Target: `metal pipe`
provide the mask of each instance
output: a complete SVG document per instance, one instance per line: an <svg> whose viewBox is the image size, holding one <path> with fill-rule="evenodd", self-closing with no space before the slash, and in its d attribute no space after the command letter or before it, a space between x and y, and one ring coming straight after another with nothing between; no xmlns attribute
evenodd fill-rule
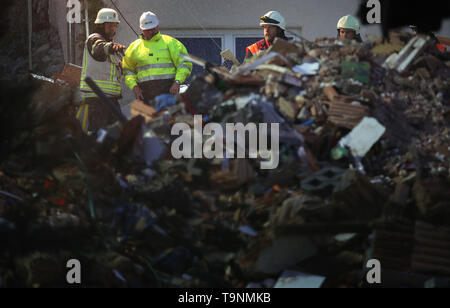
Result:
<svg viewBox="0 0 450 308"><path fill-rule="evenodd" d="M87 0L84 0L85 12L85 20L86 36L86 40L89 36L89 21L88 8L88 4Z"/></svg>
<svg viewBox="0 0 450 308"><path fill-rule="evenodd" d="M71 24L72 28L72 34L71 38L72 46L72 59L71 63L76 63L76 40L77 28L76 24Z"/></svg>
<svg viewBox="0 0 450 308"><path fill-rule="evenodd" d="M33 65L32 64L32 0L28 0L28 23L29 41L29 70L31 73Z"/></svg>
<svg viewBox="0 0 450 308"><path fill-rule="evenodd" d="M72 26L71 28L71 23L68 23L68 31L67 40L68 58L68 63L71 63L72 61L72 54L71 56L72 50L72 46L71 48L72 42L72 37L71 32Z"/></svg>

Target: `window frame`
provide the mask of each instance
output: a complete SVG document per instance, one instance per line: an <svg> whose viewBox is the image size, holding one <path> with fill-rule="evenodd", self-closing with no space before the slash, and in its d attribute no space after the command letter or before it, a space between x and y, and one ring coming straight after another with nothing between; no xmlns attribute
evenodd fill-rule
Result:
<svg viewBox="0 0 450 308"><path fill-rule="evenodd" d="M185 29L181 30L177 29L161 29L161 33L174 37L185 38L221 38L222 51L229 49L236 55L236 39L239 38L264 37L262 28L254 28L252 29L242 28L240 29ZM289 28L290 31L301 35L302 31L301 26L296 28ZM291 34L287 34L288 37L293 37ZM224 59L221 57L222 64L224 63ZM298 39L294 37L294 41Z"/></svg>

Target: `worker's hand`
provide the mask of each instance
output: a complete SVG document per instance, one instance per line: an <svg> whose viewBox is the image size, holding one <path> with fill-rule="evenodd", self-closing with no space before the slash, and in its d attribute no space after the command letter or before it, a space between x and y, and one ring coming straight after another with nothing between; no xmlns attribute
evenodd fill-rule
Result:
<svg viewBox="0 0 450 308"><path fill-rule="evenodd" d="M144 101L144 97L142 89L138 86L135 86L133 89L134 94L137 100L139 100Z"/></svg>
<svg viewBox="0 0 450 308"><path fill-rule="evenodd" d="M116 43L113 43L113 44L112 48L115 53L119 52L123 52L126 48L126 46Z"/></svg>
<svg viewBox="0 0 450 308"><path fill-rule="evenodd" d="M180 85L178 83L174 82L171 87L169 91L170 94L174 95L179 94L180 90Z"/></svg>

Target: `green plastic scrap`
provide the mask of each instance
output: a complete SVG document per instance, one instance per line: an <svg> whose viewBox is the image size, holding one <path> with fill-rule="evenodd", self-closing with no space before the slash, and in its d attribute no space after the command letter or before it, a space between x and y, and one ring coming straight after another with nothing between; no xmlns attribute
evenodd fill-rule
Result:
<svg viewBox="0 0 450 308"><path fill-rule="evenodd" d="M371 65L367 62L358 62L342 61L341 66L341 76L345 78L352 78L361 82L365 84L369 83L370 79Z"/></svg>
<svg viewBox="0 0 450 308"><path fill-rule="evenodd" d="M338 147L333 148L331 152L331 157L335 160L339 160L344 157L348 157L349 155L349 151L345 148L340 146L336 146Z"/></svg>
<svg viewBox="0 0 450 308"><path fill-rule="evenodd" d="M88 204L90 212L91 217L94 221L96 219L95 212L94 201L92 189L90 185L88 180L86 180L87 184L88 192ZM82 171L87 174L88 173L87 168L80 156L79 157L78 153L74 152L75 157L76 157Z"/></svg>

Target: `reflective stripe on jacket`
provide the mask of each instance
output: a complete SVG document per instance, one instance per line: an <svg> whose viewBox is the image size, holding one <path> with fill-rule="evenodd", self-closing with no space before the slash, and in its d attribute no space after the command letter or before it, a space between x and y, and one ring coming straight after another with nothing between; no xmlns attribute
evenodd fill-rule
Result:
<svg viewBox="0 0 450 308"><path fill-rule="evenodd" d="M256 43L246 48L246 57L249 57L257 55L261 52L267 49L271 46L269 43L268 44L264 38L263 40L259 41Z"/></svg>
<svg viewBox="0 0 450 308"><path fill-rule="evenodd" d="M106 95L112 97L120 97L122 89L121 84L122 77L120 60L113 55L107 56L106 61L102 62L98 61L93 58L85 44L83 59L82 76L81 74L80 90L82 93L84 98L97 97L90 87L84 81L86 77L91 77Z"/></svg>
<svg viewBox="0 0 450 308"><path fill-rule="evenodd" d="M145 40L141 37L130 45L126 51L123 63L124 72L126 85L131 89L141 83L158 80L172 79L180 81L182 84L192 72L192 64L181 57L182 54L187 54L187 50L183 44L174 38L159 33L150 40Z"/></svg>

